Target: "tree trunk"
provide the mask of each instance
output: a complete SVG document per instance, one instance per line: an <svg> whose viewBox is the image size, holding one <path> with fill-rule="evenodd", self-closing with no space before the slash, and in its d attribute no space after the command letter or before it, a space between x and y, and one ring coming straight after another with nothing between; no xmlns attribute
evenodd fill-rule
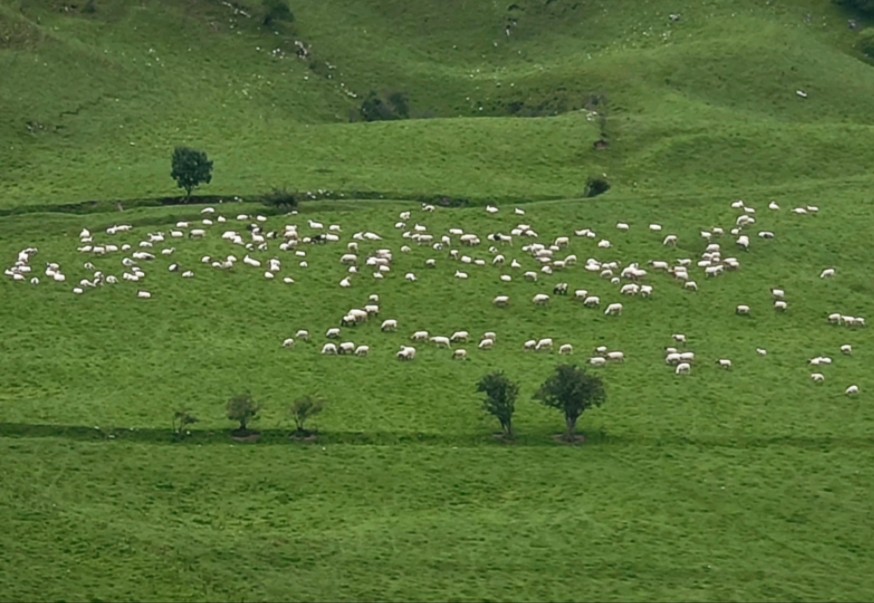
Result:
<svg viewBox="0 0 874 603"><path fill-rule="evenodd" d="M512 438L513 436L512 427L512 423L508 419L503 425L506 437L508 438Z"/></svg>
<svg viewBox="0 0 874 603"><path fill-rule="evenodd" d="M571 443L574 439L575 427L577 419L566 415L566 425L567 429L565 439Z"/></svg>

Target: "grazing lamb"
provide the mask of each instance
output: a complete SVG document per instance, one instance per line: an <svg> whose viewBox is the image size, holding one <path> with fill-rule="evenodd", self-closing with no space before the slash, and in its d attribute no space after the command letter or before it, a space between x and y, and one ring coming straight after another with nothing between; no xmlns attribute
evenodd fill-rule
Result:
<svg viewBox="0 0 874 603"><path fill-rule="evenodd" d="M782 300L776 300L774 303L774 309L777 311L781 312L785 312L788 308L788 304L786 301Z"/></svg>
<svg viewBox="0 0 874 603"><path fill-rule="evenodd" d="M444 336L433 336L429 338L430 342L435 344L437 347L441 347L450 348L451 344L450 339Z"/></svg>
<svg viewBox="0 0 874 603"><path fill-rule="evenodd" d="M467 359L467 351L464 349L457 349L455 350L454 350L452 355L452 359L457 360L462 360Z"/></svg>
<svg viewBox="0 0 874 603"><path fill-rule="evenodd" d="M354 355L360 357L367 356L370 350L368 345L360 345L354 349Z"/></svg>
<svg viewBox="0 0 874 603"><path fill-rule="evenodd" d="M416 342L421 342L428 341L429 337L429 332L423 330L421 331L416 331L411 335L410 340Z"/></svg>

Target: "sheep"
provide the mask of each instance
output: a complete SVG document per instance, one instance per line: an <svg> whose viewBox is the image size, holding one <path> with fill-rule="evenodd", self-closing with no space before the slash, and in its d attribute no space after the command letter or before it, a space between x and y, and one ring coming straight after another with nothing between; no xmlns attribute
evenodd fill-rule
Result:
<svg viewBox="0 0 874 603"><path fill-rule="evenodd" d="M310 335L308 331L304 329L298 329L295 334L295 338L300 339L305 341L309 341L310 339Z"/></svg>
<svg viewBox="0 0 874 603"><path fill-rule="evenodd" d="M851 355L852 353L852 346L849 344L845 344L840 346L840 350L843 354L847 355Z"/></svg>
<svg viewBox="0 0 874 603"><path fill-rule="evenodd" d="M677 235L670 234L666 236L662 242L663 246L676 247L678 240Z"/></svg>
<svg viewBox="0 0 874 603"><path fill-rule="evenodd" d="M676 334L672 334L672 339L676 342L685 344L687 341L686 335L678 333L674 333Z"/></svg>
<svg viewBox="0 0 874 603"><path fill-rule="evenodd" d="M606 359L610 361L620 362L624 362L625 360L624 352L620 351L611 351L606 353Z"/></svg>
<svg viewBox="0 0 874 603"><path fill-rule="evenodd" d="M435 268L436 266L436 260L432 258L426 259L425 266L425 267L430 268Z"/></svg>
<svg viewBox="0 0 874 603"><path fill-rule="evenodd" d="M370 350L369 346L365 345L358 345L354 350L354 355L360 357L367 356Z"/></svg>
<svg viewBox="0 0 874 603"><path fill-rule="evenodd" d="M610 316L618 316L622 314L623 306L621 303L610 303L603 314Z"/></svg>
<svg viewBox="0 0 874 603"><path fill-rule="evenodd" d="M150 299L151 297L151 293L147 291L143 290L138 290L137 293L137 298L142 299Z"/></svg>
<svg viewBox="0 0 874 603"><path fill-rule="evenodd" d="M325 336L325 337L330 339L339 338L340 336L340 329L336 327L335 327L327 329Z"/></svg>
<svg viewBox="0 0 874 603"><path fill-rule="evenodd" d="M549 296L545 294L536 294L532 299L533 303L538 306L544 306L548 304L550 300Z"/></svg>
<svg viewBox="0 0 874 603"><path fill-rule="evenodd" d="M491 349L494 347L495 340L490 338L484 338L478 343L478 348L482 350Z"/></svg>
<svg viewBox="0 0 874 603"><path fill-rule="evenodd" d="M731 369L732 367L732 361L729 359L719 359L718 358L717 363L720 368Z"/></svg>
<svg viewBox="0 0 874 603"><path fill-rule="evenodd" d="M545 350L551 350L553 347L553 338L544 338L539 340L536 344L535 349L536 351Z"/></svg>
<svg viewBox="0 0 874 603"><path fill-rule="evenodd" d="M810 378L812 379L814 383L823 383L825 379L825 376L821 373L816 372L810 374Z"/></svg>
<svg viewBox="0 0 874 603"><path fill-rule="evenodd" d="M538 277L537 273L532 271L528 271L523 274L523 276L525 280L533 282L537 281Z"/></svg>
<svg viewBox="0 0 874 603"><path fill-rule="evenodd" d="M600 305L600 297L596 296L589 296L584 299L583 304L587 307L595 307Z"/></svg>
<svg viewBox="0 0 874 603"><path fill-rule="evenodd" d="M574 291L574 299L580 301L584 301L588 296L588 291L584 289L579 289Z"/></svg>
<svg viewBox="0 0 874 603"><path fill-rule="evenodd" d="M396 356L398 360L405 361L410 361L416 358L416 350L414 347L406 346L401 346L401 350L397 352Z"/></svg>
<svg viewBox="0 0 874 603"><path fill-rule="evenodd" d="M410 340L415 342L417 341L419 342L428 341L429 335L428 331L421 330L415 332L411 335Z"/></svg>
<svg viewBox="0 0 874 603"><path fill-rule="evenodd" d="M387 319L382 322L380 329L384 332L393 332L397 330L398 324L396 319Z"/></svg>
<svg viewBox="0 0 874 603"><path fill-rule="evenodd" d="M537 345L537 341L532 339L524 342L523 347L524 350L533 350L535 349Z"/></svg>
<svg viewBox="0 0 874 603"><path fill-rule="evenodd" d="M450 342L467 342L469 338L469 331L455 331L450 337Z"/></svg>
<svg viewBox="0 0 874 603"><path fill-rule="evenodd" d="M640 286L634 283L628 283L630 284L623 285L620 290L620 295L637 295L640 290Z"/></svg>
<svg viewBox="0 0 874 603"><path fill-rule="evenodd" d="M665 363L669 365L676 365L682 362L682 358L680 354L676 352L669 352L665 358Z"/></svg>
<svg viewBox="0 0 874 603"><path fill-rule="evenodd" d="M499 295L494 298L492 303L498 307L505 307L509 305L509 296L503 295Z"/></svg>
<svg viewBox="0 0 874 603"><path fill-rule="evenodd" d="M456 270L454 274L455 278L462 279L462 280L467 279L468 279L469 275L465 272L460 271Z"/></svg>
<svg viewBox="0 0 874 603"><path fill-rule="evenodd" d="M496 333L492 331L487 331L482 335L482 339L491 339L492 341L496 341Z"/></svg>
<svg viewBox="0 0 874 603"><path fill-rule="evenodd" d="M467 359L467 351L464 349L455 349L452 354L452 360L462 360Z"/></svg>
<svg viewBox="0 0 874 603"><path fill-rule="evenodd" d="M760 356L766 356L767 354L767 350L763 348L756 348L756 353Z"/></svg>
<svg viewBox="0 0 874 603"><path fill-rule="evenodd" d="M444 336L433 336L429 338L429 342L435 344L435 346L440 347L451 348L451 343L450 339Z"/></svg>
<svg viewBox="0 0 874 603"><path fill-rule="evenodd" d="M650 224L648 229L652 232L661 232L662 228L662 226L658 224Z"/></svg>
<svg viewBox="0 0 874 603"><path fill-rule="evenodd" d="M338 347L338 353L343 355L350 354L354 352L356 347L354 343L350 341L346 341L341 343Z"/></svg>
<svg viewBox="0 0 874 603"><path fill-rule="evenodd" d="M616 228L621 231L623 232L627 232L630 228L628 224L620 222L616 224Z"/></svg>
<svg viewBox="0 0 874 603"><path fill-rule="evenodd" d="M282 343L282 347L285 348L291 348L294 346L295 340L292 338L286 338Z"/></svg>
<svg viewBox="0 0 874 603"><path fill-rule="evenodd" d="M503 282L511 282L512 280L512 276L510 275L500 275L499 279Z"/></svg>
<svg viewBox="0 0 874 603"><path fill-rule="evenodd" d="M607 361L605 357L596 356L589 358L589 364L595 367L601 367L606 366Z"/></svg>
<svg viewBox="0 0 874 603"><path fill-rule="evenodd" d="M749 315L750 313L750 307L747 305L741 304L736 307L736 314L739 315Z"/></svg>
<svg viewBox="0 0 874 603"><path fill-rule="evenodd" d="M418 279L414 273L410 272L405 274L405 280L409 282L414 282Z"/></svg>
<svg viewBox="0 0 874 603"><path fill-rule="evenodd" d="M776 300L783 300L785 297L785 292L783 289L777 288L772 288L771 291L772 297Z"/></svg>
<svg viewBox="0 0 874 603"><path fill-rule="evenodd" d="M557 283L553 289L553 294L558 295L566 295L568 288L568 283L561 282L563 283Z"/></svg>
<svg viewBox="0 0 874 603"><path fill-rule="evenodd" d="M559 348L559 354L564 355L569 355L573 353L573 347L571 344L567 343L566 344L562 344Z"/></svg>
<svg viewBox="0 0 874 603"><path fill-rule="evenodd" d="M860 390L858 386L856 385L849 385L851 386L847 387L844 393L848 396L854 396L858 394Z"/></svg>
<svg viewBox="0 0 874 603"><path fill-rule="evenodd" d="M691 373L691 364L683 362L676 366L675 371L675 375L687 375Z"/></svg>
<svg viewBox="0 0 874 603"><path fill-rule="evenodd" d="M834 268L828 268L823 270L820 274L821 279L834 277L836 273L836 269Z"/></svg>
<svg viewBox="0 0 874 603"><path fill-rule="evenodd" d="M325 343L321 350L321 354L326 355L338 355L338 350L336 345L332 343Z"/></svg>
<svg viewBox="0 0 874 603"><path fill-rule="evenodd" d="M782 300L778 300L774 302L774 309L777 311L781 312L785 312L788 308L788 304L786 301Z"/></svg>
<svg viewBox="0 0 874 603"><path fill-rule="evenodd" d="M773 211L777 211L781 208L780 207L775 201L771 201L768 205L768 209Z"/></svg>

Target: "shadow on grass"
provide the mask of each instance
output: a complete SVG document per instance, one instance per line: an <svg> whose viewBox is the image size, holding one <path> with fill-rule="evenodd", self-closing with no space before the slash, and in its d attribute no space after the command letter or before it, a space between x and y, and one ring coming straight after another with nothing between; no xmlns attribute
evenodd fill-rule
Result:
<svg viewBox="0 0 874 603"><path fill-rule="evenodd" d="M722 436L699 436L691 437L673 434L657 435L611 435L604 431L584 431L585 443L568 444L559 440L554 432L523 434L506 443L492 433L454 435L428 433L379 431L366 433L336 431L320 433L306 439L293 437L293 429L258 429L257 443L236 442L231 436L231 430L191 430L190 435L179 438L170 429L148 428L108 428L68 425L0 423L0 438L51 438L93 442L129 441L139 443L163 445L295 445L299 446L320 445L346 445L379 446L417 444L429 446L462 447L478 447L485 446L515 448L524 447L577 447L583 449L592 447L641 446L654 447L695 446L705 448L759 448L773 446L785 446L816 450L825 450L837 448L874 448L874 439L862 438L783 436L740 436L729 434Z"/></svg>

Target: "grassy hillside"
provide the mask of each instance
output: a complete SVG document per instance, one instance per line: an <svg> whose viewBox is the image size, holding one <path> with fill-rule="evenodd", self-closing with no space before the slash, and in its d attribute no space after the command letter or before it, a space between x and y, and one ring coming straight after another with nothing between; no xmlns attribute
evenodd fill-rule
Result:
<svg viewBox="0 0 874 603"><path fill-rule="evenodd" d="M873 598L871 354L869 331L826 324L829 312L874 317L870 246L874 69L856 54L846 15L828 2L524 0L509 2L294 1L295 22L264 29L258 2L96 0L94 13L53 0L0 0L0 263L5 271L29 245L40 284L0 279L0 450L4 479L0 497L0 599L12 601L416 600L573 601L859 601ZM255 202L214 204L228 222L211 225L204 240L177 238L155 246L145 281L70 292L96 269L120 277L127 252L96 256L76 250L83 227L98 241L130 244L203 218L199 204L156 207L140 201L180 194L169 176L171 149L181 143L203 148L215 162L214 182L197 191L206 195L255 197L274 186L345 193L343 200L304 202L298 215L274 215ZM741 252L728 234L718 241L743 267L712 280L693 267L697 293L650 269L653 299L623 298L612 283L582 269L587 257L622 263L701 258L701 230L735 225L738 197L757 209L750 252ZM564 420L531 398L559 361L585 363L600 344L626 352L627 362L600 368L609 400L579 422L587 442L573 447L556 441ZM314 220L342 227L340 243L300 246L306 258L270 246L249 255L283 262L278 279L265 280L262 267L217 271L200 260L247 253L220 237L226 229L243 233L259 212L266 231ZM484 373L500 369L522 384L512 445L496 439L497 422L482 413L474 385ZM367 358L322 356L323 333L378 292L382 317L400 321L398 333L381 333L378 323L343 329L343 339L372 347ZM481 235L484 245L463 251L487 265L463 264L405 237L395 224L404 210L438 237L455 227ZM345 290L340 256L356 231L379 232L383 241L361 243L360 258L382 247L394 250L393 270L379 282L365 266ZM539 267L522 245L568 234L578 265L527 283L520 274ZM463 363L431 345L419 345L415 362L399 363L394 354L418 328L445 335L464 328L475 338ZM246 389L263 403L255 445L233 441L226 399ZM291 440L290 401L315 393L329 401L312 441ZM357 110L368 93L406 95L412 120L363 122ZM499 249L524 268L494 267L486 236L525 222L540 235ZM562 281L602 296L600 310L555 295L548 308L535 308L530 298ZM673 333L685 333L698 358L689 376L677 376L663 359ZM425 213L411 196L469 197L474 205ZM546 337L574 345L573 356L522 351L525 340ZM184 407L200 419L182 443L171 437L172 413ZM604 174L614 185L603 197L580 199L587 176ZM809 358L832 356L822 385L811 383ZM769 289L785 288L790 310L775 314ZM585 227L614 243L607 251L573 232ZM47 262L59 262L68 281L55 284L43 273ZM314 338L284 350L280 343L304 327ZM495 350L476 350L476 337L496 330ZM622 317L605 317L605 305L623 301ZM107 235L107 226L133 224L130 234ZM791 207L819 205L816 215L794 215ZM310 47L308 60L295 57L295 40ZM513 299L503 311L490 303L500 293ZM734 315L737 303L753 307L749 318ZM679 235L676 249L661 245L667 233ZM818 276L829 265L838 269L831 281ZM854 399L842 393L852 383L862 390ZM731 358L733 370L718 369L718 358ZM97 200L72 212L61 206ZM610 149L592 149L603 135Z"/></svg>
<svg viewBox="0 0 874 603"><path fill-rule="evenodd" d="M640 194L791 184L801 186L869 179L867 157L872 120L868 101L874 93L874 72L852 49L854 33L846 28L846 15L822 1L764 6L758 2L644 2L623 9L610 2L522 1L512 10L498 3L460 2L449 11L442 3L376 2L300 2L293 5L296 21L271 31L261 27L254 1L248 18L217 2L96 2L96 13L60 12L58 1L0 2L0 68L5 84L0 92L4 205L40 205L106 198L134 198L175 194L167 167L172 146L185 143L206 149L217 162L211 193L256 195L272 186L480 196L578 196L588 175L608 172L619 191ZM369 91L406 93L412 116L427 119L400 123L348 123ZM592 150L600 122L584 118L597 97L612 147L606 153ZM310 45L309 60L295 58L294 40ZM509 18L517 19L509 37L503 32ZM795 89L808 91L808 99L797 98ZM522 120L509 115L539 115Z"/></svg>

